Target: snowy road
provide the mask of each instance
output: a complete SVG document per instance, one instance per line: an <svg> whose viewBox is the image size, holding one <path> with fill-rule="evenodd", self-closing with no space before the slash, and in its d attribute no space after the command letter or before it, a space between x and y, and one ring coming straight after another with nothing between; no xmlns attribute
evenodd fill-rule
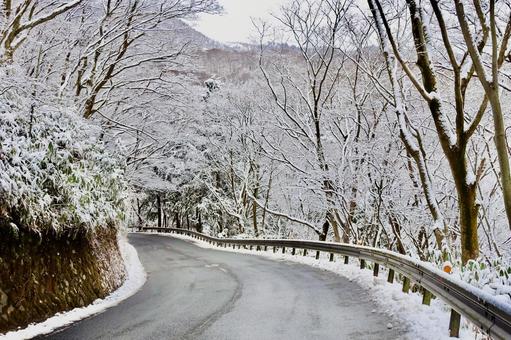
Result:
<svg viewBox="0 0 511 340"><path fill-rule="evenodd" d="M49 334L44 339L223 339L395 339L404 331L395 325L391 330L387 328L390 318L376 311L377 307L369 299L369 294L355 284L340 276L305 265L283 261L274 261L260 257L201 248L182 240L155 235L131 234L129 240L137 249L148 274L147 283L137 294L103 313L75 324L59 333Z"/></svg>

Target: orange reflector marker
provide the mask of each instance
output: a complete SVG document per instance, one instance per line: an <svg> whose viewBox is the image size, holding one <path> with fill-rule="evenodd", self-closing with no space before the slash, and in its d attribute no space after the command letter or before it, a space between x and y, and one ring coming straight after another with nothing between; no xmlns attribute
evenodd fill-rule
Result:
<svg viewBox="0 0 511 340"><path fill-rule="evenodd" d="M450 274L452 270L452 265L449 261L445 261L447 262L444 262L442 267L443 271Z"/></svg>

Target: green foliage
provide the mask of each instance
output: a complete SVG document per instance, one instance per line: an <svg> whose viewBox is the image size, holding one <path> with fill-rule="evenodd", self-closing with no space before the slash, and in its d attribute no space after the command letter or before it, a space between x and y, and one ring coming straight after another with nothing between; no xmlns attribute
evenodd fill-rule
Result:
<svg viewBox="0 0 511 340"><path fill-rule="evenodd" d="M125 185L119 160L108 153L95 128L75 115L52 108L44 107L36 108L35 112L28 115L15 105L0 103L0 198L0 211L3 218L17 224L21 227L41 231L52 229L58 232L76 228L94 229L118 224L124 217L124 199Z"/></svg>

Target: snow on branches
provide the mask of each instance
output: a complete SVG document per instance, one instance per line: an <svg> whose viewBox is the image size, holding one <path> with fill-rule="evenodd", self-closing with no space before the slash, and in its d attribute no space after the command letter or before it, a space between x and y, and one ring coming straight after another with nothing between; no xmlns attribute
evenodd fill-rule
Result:
<svg viewBox="0 0 511 340"><path fill-rule="evenodd" d="M0 219L6 220L19 226L42 232L52 229L58 232L79 228L91 229L117 224L123 214L123 205L124 189L123 172L117 159L106 152L98 131L71 112L46 105L34 107L22 101L10 100L5 95L0 98L0 198Z"/></svg>

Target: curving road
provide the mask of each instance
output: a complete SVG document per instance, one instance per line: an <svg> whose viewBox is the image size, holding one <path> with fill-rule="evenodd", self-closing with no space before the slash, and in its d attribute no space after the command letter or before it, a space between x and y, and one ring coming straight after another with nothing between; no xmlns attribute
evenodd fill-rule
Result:
<svg viewBox="0 0 511 340"><path fill-rule="evenodd" d="M145 285L137 294L101 314L74 324L59 332L48 335L44 339L124 339L314 339L397 339L405 331L399 327L387 328L391 318L375 311L376 307L365 291L354 283L333 273L297 263L270 260L262 257L201 248L192 243L181 240L157 235L131 234L129 240L137 249L141 260L148 274L148 279Z"/></svg>

